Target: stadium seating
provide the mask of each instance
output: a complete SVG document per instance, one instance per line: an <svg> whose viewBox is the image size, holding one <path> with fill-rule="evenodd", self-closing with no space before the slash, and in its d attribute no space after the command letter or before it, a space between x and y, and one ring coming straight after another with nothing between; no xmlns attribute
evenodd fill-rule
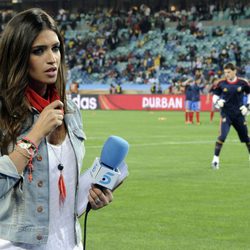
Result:
<svg viewBox="0 0 250 250"><path fill-rule="evenodd" d="M238 45L241 51L241 65L245 72L245 76L249 78L250 50L249 28L245 26L231 25L220 26L222 35L215 35L214 31L219 28L216 21L216 25L210 24L202 27L202 36L198 38L197 34L192 34L189 28L182 30L177 30L176 26L170 25L162 31L158 28L151 28L148 32L137 35L139 36L131 35L131 27L125 26L117 30L117 36L119 40L115 48L111 49L107 44L108 37L112 31L112 22L115 22L117 17L105 19L103 16L100 20L94 15L84 15L78 24L78 28L74 30L70 29L65 32L65 37L66 45L72 39L77 39L84 40L93 55L98 49L95 43L98 38L104 39L103 46L105 53L105 63L101 67L97 67L98 59L91 61L96 66L95 70L90 72L84 66L84 61L71 68L68 80L68 84L75 81L79 83L80 89L85 87L89 84L100 84L109 85L110 83L118 81L124 85L132 86L139 72L139 66L149 53L152 60L158 55L163 59L160 66L156 71L159 82L167 86L172 84L173 79L178 79L183 76L183 72L191 74L194 67L198 65L203 67L207 71L212 70L216 71L220 70L220 65L212 63L208 64L207 61L211 56L211 50L216 49L218 55L225 49L229 56L226 60L237 63L235 55L232 47ZM225 11L215 12L212 19L218 21L230 19L230 10L226 9ZM67 48L67 54L71 54L79 50L77 41L73 49ZM195 47L194 57L190 51L190 47ZM245 15L250 15L250 10L246 8ZM94 22L101 24L99 25L89 25ZM150 71L153 69L144 68L144 71ZM128 67L130 67L130 71L128 73ZM181 67L182 71L178 71Z"/></svg>

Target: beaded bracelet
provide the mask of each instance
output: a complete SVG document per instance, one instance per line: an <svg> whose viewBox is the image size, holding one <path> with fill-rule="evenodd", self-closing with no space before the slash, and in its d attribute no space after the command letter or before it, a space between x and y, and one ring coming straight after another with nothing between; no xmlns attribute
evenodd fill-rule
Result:
<svg viewBox="0 0 250 250"><path fill-rule="evenodd" d="M32 148L34 152L34 154L37 154L38 152L38 147L33 141L26 137L24 137L20 140L26 143L30 143L32 146Z"/></svg>
<svg viewBox="0 0 250 250"><path fill-rule="evenodd" d="M29 172L28 175L28 180L31 182L33 178L32 174L33 170L33 166L32 162L33 158L38 152L38 146L36 144L26 137L24 137L17 141L16 145L20 147L21 148L26 150L29 156L28 161L27 167Z"/></svg>

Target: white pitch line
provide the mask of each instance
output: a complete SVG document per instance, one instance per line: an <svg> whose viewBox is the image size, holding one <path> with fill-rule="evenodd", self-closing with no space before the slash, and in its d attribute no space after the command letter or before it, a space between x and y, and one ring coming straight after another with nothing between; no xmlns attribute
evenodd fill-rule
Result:
<svg viewBox="0 0 250 250"><path fill-rule="evenodd" d="M168 141L160 142L150 143L152 142L146 143L133 143L129 145L132 147L144 147L151 146L168 145L183 145L200 144L209 144L214 143L215 145L215 140L205 141L204 140L200 141L187 141L183 140L185 141ZM239 140L228 140L225 142L230 143L238 143L240 146L241 144ZM86 145L87 148L100 148L103 146L88 146Z"/></svg>

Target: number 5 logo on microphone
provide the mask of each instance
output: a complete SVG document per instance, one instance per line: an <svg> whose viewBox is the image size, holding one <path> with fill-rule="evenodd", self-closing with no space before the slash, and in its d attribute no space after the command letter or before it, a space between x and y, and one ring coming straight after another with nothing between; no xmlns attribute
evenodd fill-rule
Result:
<svg viewBox="0 0 250 250"><path fill-rule="evenodd" d="M111 183L112 179L113 178L111 177L115 175L111 172L106 172L108 173L105 173L99 182L100 184L107 185L110 183Z"/></svg>

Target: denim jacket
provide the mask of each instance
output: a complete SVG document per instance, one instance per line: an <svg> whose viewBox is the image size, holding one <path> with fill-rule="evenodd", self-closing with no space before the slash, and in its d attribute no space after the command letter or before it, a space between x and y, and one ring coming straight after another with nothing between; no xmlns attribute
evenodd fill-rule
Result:
<svg viewBox="0 0 250 250"><path fill-rule="evenodd" d="M48 158L48 154L45 137L39 145L38 153L33 160L34 171L33 172L33 181L29 182L27 178L27 168L25 168L22 175L18 173L16 168L8 155L0 156L0 238L15 242L19 242L31 244L46 244L48 238L49 218L49 179ZM65 114L64 118L67 129L75 154L77 165L76 193L76 197L75 201L77 201L79 177L83 159L85 152L83 142L86 138L83 131L81 113L72 101L68 101L67 105L69 112ZM76 202L75 204L75 236L76 244L79 244L81 239L81 230L76 211ZM34 122L38 119L39 113L33 109L33 118ZM26 135L30 129L19 135L20 138Z"/></svg>

